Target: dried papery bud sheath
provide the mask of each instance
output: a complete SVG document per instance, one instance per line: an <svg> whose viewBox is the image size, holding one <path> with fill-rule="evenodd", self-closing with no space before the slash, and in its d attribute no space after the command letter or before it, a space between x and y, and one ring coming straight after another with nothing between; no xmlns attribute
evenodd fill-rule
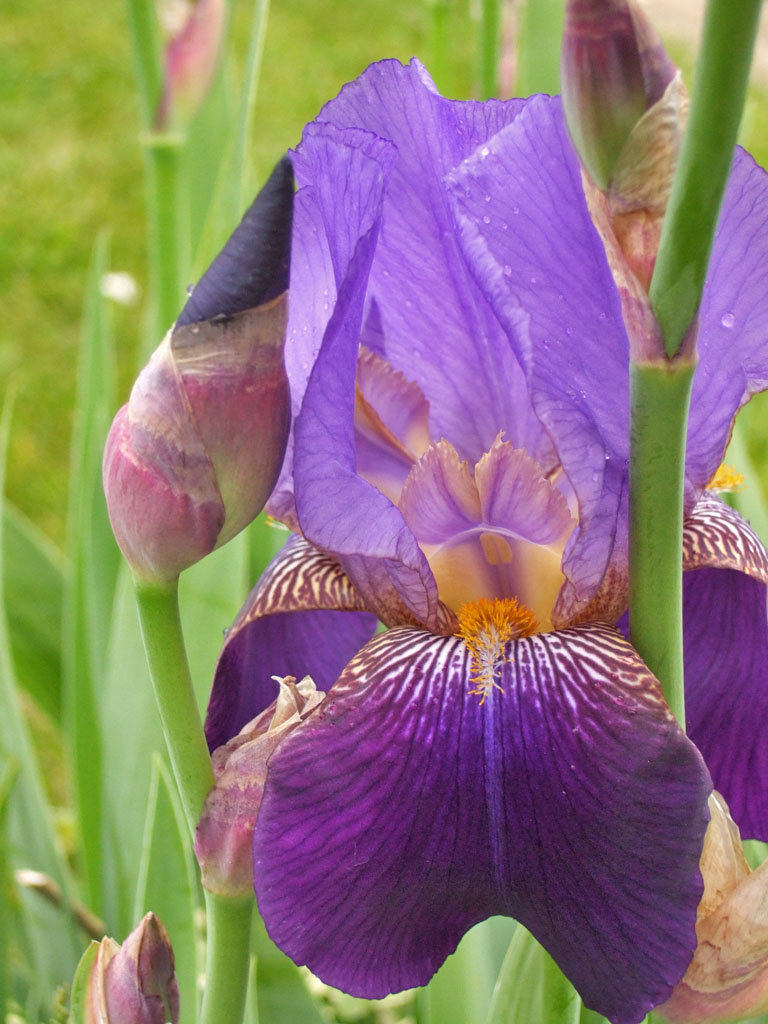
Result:
<svg viewBox="0 0 768 1024"><path fill-rule="evenodd" d="M196 833L194 848L200 866L203 885L210 891L231 898L251 896L253 892L252 835L266 778L269 757L287 735L305 720L325 696L308 676L297 684L294 677L288 676L278 680L280 689L276 700L226 744L218 748L212 755L216 784L207 797Z"/></svg>
<svg viewBox="0 0 768 1024"><path fill-rule="evenodd" d="M165 929L155 914L148 913L120 947L113 939L105 937L100 943L92 943L81 960L73 985L69 1024L167 1024L179 1024L179 995L171 946Z"/></svg>
<svg viewBox="0 0 768 1024"><path fill-rule="evenodd" d="M707 831L700 865L706 887L697 912L697 946L691 964L669 999L654 1014L672 1024L719 1024L761 1015L768 1011L768 861L752 872L745 859L738 828L731 818L725 801L716 791L710 798L711 819Z"/></svg>
<svg viewBox="0 0 768 1024"><path fill-rule="evenodd" d="M110 518L119 545L139 580L171 582L186 568L245 528L263 507L279 474L290 425L290 394L284 362L293 190L291 163L282 160L228 242L199 283L174 326L137 379L128 402L116 415L106 446L103 475Z"/></svg>
<svg viewBox="0 0 768 1024"><path fill-rule="evenodd" d="M183 0L175 0L167 5L168 38L165 45L163 90L155 117L155 128L159 131L166 131L190 119L201 105L211 86L218 62L226 14L226 0L197 0L193 4Z"/></svg>

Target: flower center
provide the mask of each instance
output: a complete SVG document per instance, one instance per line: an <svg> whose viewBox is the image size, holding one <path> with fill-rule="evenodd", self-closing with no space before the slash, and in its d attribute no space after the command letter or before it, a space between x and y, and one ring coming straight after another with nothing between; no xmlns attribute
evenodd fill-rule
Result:
<svg viewBox="0 0 768 1024"><path fill-rule="evenodd" d="M542 632L552 628L552 610L564 579L561 564L564 547L576 523L563 488L532 457L499 435L477 461L467 462L448 440L430 441L428 430L428 407L418 387L395 371L381 358L363 350L358 365L358 391L355 412L357 471L396 504L430 566L442 604L457 615L464 606L486 598L501 603L513 599L530 616L531 629Z"/></svg>
<svg viewBox="0 0 768 1024"><path fill-rule="evenodd" d="M506 661L505 646L509 641L533 634L537 629L536 619L532 611L514 598L494 599L481 598L463 605L458 612L459 630L457 635L463 639L471 654L472 670L470 680L474 687L470 693L481 697L481 706L493 687L503 692L502 688L496 681L496 675L502 664Z"/></svg>

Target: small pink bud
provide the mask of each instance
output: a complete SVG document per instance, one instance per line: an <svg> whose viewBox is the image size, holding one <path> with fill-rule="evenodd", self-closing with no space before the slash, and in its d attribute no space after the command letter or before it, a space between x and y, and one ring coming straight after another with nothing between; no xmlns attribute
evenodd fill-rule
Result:
<svg viewBox="0 0 768 1024"><path fill-rule="evenodd" d="M293 181L289 162L282 161L226 245L197 286L176 323L138 377L128 402L115 417L105 448L103 479L111 523L119 545L138 579L170 582L183 570L238 533L261 511L276 481L282 463L290 422L290 397L284 358Z"/></svg>
<svg viewBox="0 0 768 1024"><path fill-rule="evenodd" d="M173 954L167 934L160 920L152 913L148 913L120 947L112 938L104 938L99 944L86 981L85 998L76 1019L84 1024L164 1024L168 1021L177 1024L179 1017L179 992L175 974Z"/></svg>
<svg viewBox="0 0 768 1024"><path fill-rule="evenodd" d="M252 835L266 778L269 757L286 736L307 718L325 695L316 689L309 676L297 684L294 677L288 676L278 680L280 689L276 700L226 744L216 749L212 756L216 782L206 799L196 834L194 848L200 866L203 885L210 891L232 898L250 896L253 892Z"/></svg>
<svg viewBox="0 0 768 1024"><path fill-rule="evenodd" d="M166 130L175 124L189 120L197 110L207 95L217 67L226 13L226 0L197 0L194 4L184 2L176 7L183 13L176 20L165 48L165 72L162 96L156 113L155 126L157 130Z"/></svg>

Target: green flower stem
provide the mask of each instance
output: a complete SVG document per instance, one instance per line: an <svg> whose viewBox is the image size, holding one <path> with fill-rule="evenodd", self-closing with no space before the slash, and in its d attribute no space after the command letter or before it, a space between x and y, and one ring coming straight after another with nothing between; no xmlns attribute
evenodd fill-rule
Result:
<svg viewBox="0 0 768 1024"><path fill-rule="evenodd" d="M709 0L703 39L694 86L690 116L665 220L649 295L661 328L669 363L634 364L631 369L630 536L630 625L632 642L661 683L666 698L681 725L685 726L682 629L682 518L687 415L694 367L690 360L675 359L698 311L720 206L727 179L742 110L760 6L759 0Z"/></svg>
<svg viewBox="0 0 768 1024"><path fill-rule="evenodd" d="M452 91L450 87L451 79L451 44L448 27L449 0L426 0L426 4L429 14L429 26L428 35L429 57L428 67L440 93L451 95Z"/></svg>
<svg viewBox="0 0 768 1024"><path fill-rule="evenodd" d="M183 275L186 270L187 245L186 240L186 220L183 214L183 196L182 167L185 143L182 136L170 133L150 133L145 140L148 183L148 205L150 221L150 257L151 279L154 285L154 318L150 335L150 344L153 349L176 319L185 297Z"/></svg>
<svg viewBox="0 0 768 1024"><path fill-rule="evenodd" d="M250 899L232 900L206 891L207 927L206 981L200 1020L200 1024L238 1024L243 1018L246 1000L250 967L250 933L254 901Z"/></svg>
<svg viewBox="0 0 768 1024"><path fill-rule="evenodd" d="M136 582L136 595L144 644L164 734L187 823L193 837L207 795L214 783L214 775L189 670L178 607L178 582L164 584ZM200 1024L239 1024L244 1011L249 969L250 931L253 903L251 899L229 899L206 892L207 927L206 984Z"/></svg>
<svg viewBox="0 0 768 1024"><path fill-rule="evenodd" d="M699 306L720 206L730 167L744 102L751 59L761 6L760 0L709 0L701 49L694 82L689 120L663 228L658 255L650 289L651 302L662 329L667 355L671 358L676 354Z"/></svg>
<svg viewBox="0 0 768 1024"><path fill-rule="evenodd" d="M691 364L673 363L668 365L632 364L630 374L631 416L630 490L630 619L631 641L643 659L660 681L666 699L681 725L685 725L683 674L682 613L682 531L685 443L689 401L694 368Z"/></svg>
<svg viewBox="0 0 768 1024"><path fill-rule="evenodd" d="M479 41L479 71L480 99L485 99L497 96L500 19L500 0L481 0L481 15Z"/></svg>
<svg viewBox="0 0 768 1024"><path fill-rule="evenodd" d="M178 607L178 580L168 584L136 582L136 595L145 649L164 734L187 823L193 837L208 792L214 784L214 775L189 670Z"/></svg>

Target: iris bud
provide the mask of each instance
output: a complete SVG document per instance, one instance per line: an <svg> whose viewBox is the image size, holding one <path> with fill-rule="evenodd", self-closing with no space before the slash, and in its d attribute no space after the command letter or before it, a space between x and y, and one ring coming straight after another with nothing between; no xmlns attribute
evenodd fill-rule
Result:
<svg viewBox="0 0 768 1024"><path fill-rule="evenodd" d="M284 157L226 245L196 287L175 324L138 377L127 403L115 417L105 448L103 479L111 523L118 543L138 579L145 581L173 582L180 572L244 529L263 508L281 469L290 422L290 395L284 360L293 188L290 162Z"/></svg>
<svg viewBox="0 0 768 1024"><path fill-rule="evenodd" d="M638 144L648 135L646 122L667 119L669 104L678 105L675 97L681 86L674 67L650 23L633 0L567 0L561 62L561 79L564 111L570 134L583 165L596 185L604 191L615 190L623 176L634 171L630 156L637 157Z"/></svg>
<svg viewBox="0 0 768 1024"><path fill-rule="evenodd" d="M179 997L173 954L167 934L160 920L152 913L148 913L120 947L113 939L105 937L100 943L92 943L82 960L73 985L70 1024L165 1024L169 1021L175 1024L179 1021Z"/></svg>
<svg viewBox="0 0 768 1024"><path fill-rule="evenodd" d="M193 4L181 0L170 7L175 16L165 48L164 58L165 70L162 94L155 118L155 129L162 131L189 120L198 109L208 92L216 70L223 32L226 10L225 0L198 0Z"/></svg>
<svg viewBox="0 0 768 1024"><path fill-rule="evenodd" d="M239 734L214 751L212 758L216 782L206 799L196 834L194 849L200 866L203 885L210 891L230 898L250 896L253 892L252 835L266 778L269 757L286 736L307 718L325 696L308 676L297 684L294 677L287 676L278 680L280 690L277 699L263 712L244 727Z"/></svg>

